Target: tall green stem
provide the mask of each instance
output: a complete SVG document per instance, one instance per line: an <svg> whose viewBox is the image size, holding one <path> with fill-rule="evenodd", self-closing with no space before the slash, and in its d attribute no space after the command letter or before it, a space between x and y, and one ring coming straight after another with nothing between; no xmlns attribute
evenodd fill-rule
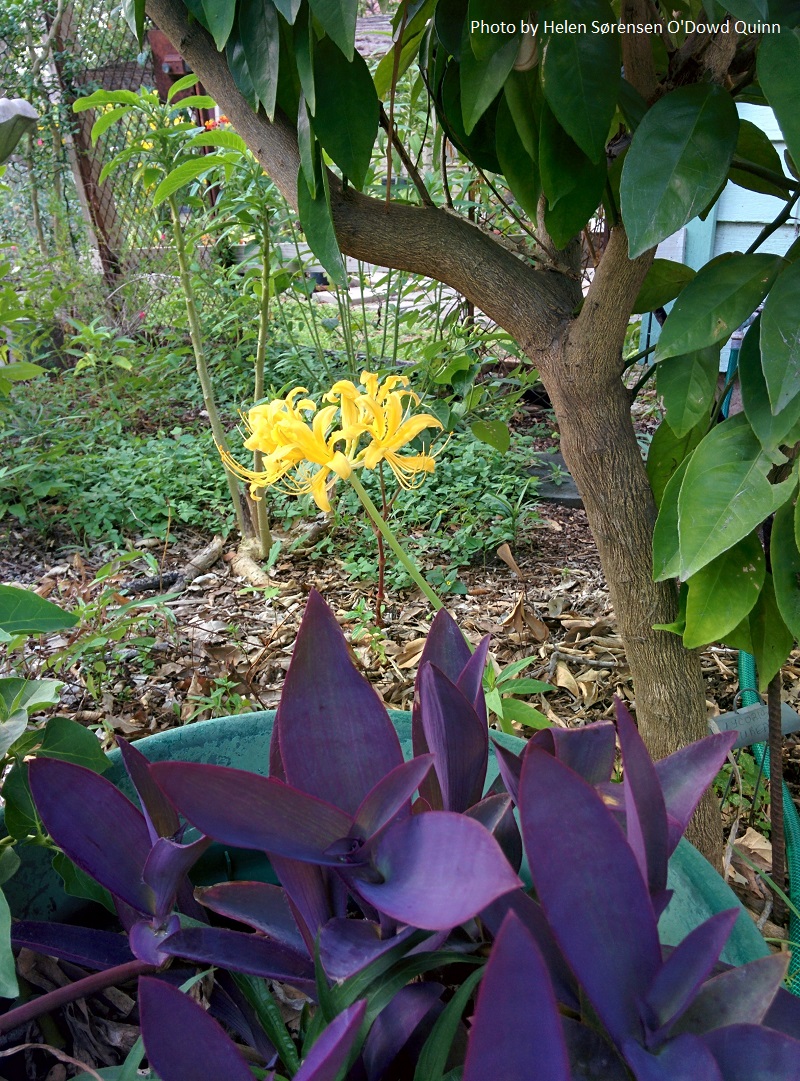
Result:
<svg viewBox="0 0 800 1081"><path fill-rule="evenodd" d="M265 395L265 360L270 308L270 244L269 221L267 216L264 226L262 245L261 295L259 309L259 325L254 370L254 401L258 403ZM268 556L272 543L268 514L265 500L261 498L256 503L256 514L261 558L264 559ZM254 472L263 472L263 455L261 451L254 450Z"/></svg>
<svg viewBox="0 0 800 1081"><path fill-rule="evenodd" d="M207 365L187 253L182 230L177 200L174 194L168 198L175 247L178 260L181 285L185 300L191 340L205 407L214 439L219 448L230 453L225 433L216 404L210 373ZM235 476L225 466L225 473L240 533L243 538L248 533L243 505Z"/></svg>
<svg viewBox="0 0 800 1081"><path fill-rule="evenodd" d="M435 611L444 607L443 603L436 593L422 575L419 568L414 561L404 550L361 483L355 472L350 474L349 481L353 487L367 512L384 539L413 580L430 602Z"/></svg>

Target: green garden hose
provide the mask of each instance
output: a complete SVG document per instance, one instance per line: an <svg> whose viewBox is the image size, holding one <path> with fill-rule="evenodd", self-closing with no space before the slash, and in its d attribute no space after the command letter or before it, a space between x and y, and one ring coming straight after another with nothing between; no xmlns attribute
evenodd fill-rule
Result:
<svg viewBox="0 0 800 1081"><path fill-rule="evenodd" d="M791 903L789 914L789 939L792 949L787 978L788 990L800 997L800 908L800 816L785 781L783 787L784 825L786 844L786 860L789 873L789 896ZM755 658L750 654L740 650L738 657L738 674L742 706L752 705L761 700L757 691L757 679ZM752 745L752 752L763 774L769 775L769 752L766 742Z"/></svg>

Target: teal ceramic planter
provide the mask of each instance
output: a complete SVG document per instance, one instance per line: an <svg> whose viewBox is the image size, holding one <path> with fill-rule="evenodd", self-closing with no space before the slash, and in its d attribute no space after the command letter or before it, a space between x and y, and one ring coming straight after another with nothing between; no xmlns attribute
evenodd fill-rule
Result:
<svg viewBox="0 0 800 1081"><path fill-rule="evenodd" d="M275 716L274 710L211 720L169 730L138 741L135 746L152 761L182 761L205 762L248 770L264 776L268 775L269 751ZM695 848L682 839L670 862L668 885L675 893L658 925L663 943L675 945L709 916L740 905L734 893ZM21 866L16 875L3 886L13 915L30 919L76 920L87 902L67 896L45 850L20 845ZM196 881L205 884L229 878L271 880L271 868L263 855L214 846L196 869ZM743 908L721 958L729 964L742 964L768 954L768 948ZM396 730L406 759L412 757L411 714L407 711L388 711ZM106 776L130 796L134 795L117 751L109 754L112 764ZM525 740L494 731L491 737L517 753L524 745ZM487 786L494 782L498 769L491 744ZM523 866L522 877L526 878L527 867Z"/></svg>

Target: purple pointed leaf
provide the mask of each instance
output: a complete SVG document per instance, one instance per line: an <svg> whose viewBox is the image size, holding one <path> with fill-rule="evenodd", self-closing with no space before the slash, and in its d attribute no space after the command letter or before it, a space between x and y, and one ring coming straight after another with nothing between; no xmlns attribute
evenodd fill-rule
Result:
<svg viewBox="0 0 800 1081"><path fill-rule="evenodd" d="M357 1037L363 1021L367 1005L366 1000L360 1000L343 1011L328 1024L314 1044L295 1075L294 1081L335 1081L350 1052Z"/></svg>
<svg viewBox="0 0 800 1081"><path fill-rule="evenodd" d="M669 853L671 854L677 846L702 795L712 782L736 739L735 732L721 732L704 738L656 762L655 769L664 797L667 812L671 820L669 834Z"/></svg>
<svg viewBox="0 0 800 1081"><path fill-rule="evenodd" d="M353 815L368 792L388 773L403 762L399 739L385 708L373 687L353 666L344 636L332 613L319 594L311 590L283 687L277 726L281 758L287 781L292 785Z"/></svg>
<svg viewBox="0 0 800 1081"><path fill-rule="evenodd" d="M160 837L174 837L180 827L179 818L174 808L154 780L150 772L150 762L137 748L120 737L117 741L124 766L139 798L153 843Z"/></svg>
<svg viewBox="0 0 800 1081"><path fill-rule="evenodd" d="M155 926L150 920L140 920L132 926L129 932L129 940L131 949L137 959L156 968L160 967L170 960L171 955L162 950L163 943L168 937L180 929L180 920L177 915L173 915L161 926Z"/></svg>
<svg viewBox="0 0 800 1081"><path fill-rule="evenodd" d="M773 954L756 960L745 965L727 969L706 982L676 1024L675 1031L702 1034L714 1028L740 1024L769 1024L770 1007L776 1000L788 966L789 958L787 954ZM798 1020L798 1010L794 1010L794 1021ZM800 1031L793 1025L792 1032ZM792 1003L796 1004L798 1000L791 998Z"/></svg>
<svg viewBox="0 0 800 1081"><path fill-rule="evenodd" d="M192 998L161 980L150 977L139 977L139 1003L143 1039L149 1063L163 1081L253 1081L253 1077L247 1062L218 1023Z"/></svg>
<svg viewBox="0 0 800 1081"><path fill-rule="evenodd" d="M414 928L405 928L396 935L381 938L379 925L367 920L338 918L330 921L321 929L319 936L319 954L324 970L332 981L342 981L350 977L387 951L395 947L414 932ZM429 949L429 940L424 946Z"/></svg>
<svg viewBox="0 0 800 1081"><path fill-rule="evenodd" d="M39 814L49 834L74 863L117 897L142 914L151 914L155 905L152 890L142 881L142 871L151 847L150 837L144 817L112 783L87 768L56 759L38 757L29 764L31 792Z"/></svg>
<svg viewBox="0 0 800 1081"><path fill-rule="evenodd" d="M163 762L151 766L153 775L180 812L203 833L226 844L273 853L308 862L334 863L323 855L325 850L337 840L347 835L350 825L350 816L337 808L278 781L228 767L193 763Z"/></svg>
<svg viewBox="0 0 800 1081"><path fill-rule="evenodd" d="M101 970L128 963L134 959L125 936L107 931L83 928L57 923L20 920L11 924L11 945L16 948L24 947L39 953L75 963L92 970Z"/></svg>
<svg viewBox="0 0 800 1081"><path fill-rule="evenodd" d="M455 684L470 660L472 654L456 623L446 610L441 609L434 618L421 655L416 679L412 712L412 743L414 755L419 756L430 751L423 728L419 702L420 675L426 662L432 663ZM431 771L424 781L420 793L432 810L442 810L441 793L437 776Z"/></svg>
<svg viewBox="0 0 800 1081"><path fill-rule="evenodd" d="M493 837L479 823L462 815L448 812L431 812L421 815L413 815L392 826L382 837L374 853L374 865L384 881L380 882L353 881L356 891L380 911L403 923L427 930L443 930L457 926L472 918L495 899L521 884Z"/></svg>
<svg viewBox="0 0 800 1081"><path fill-rule="evenodd" d="M656 1052L648 1051L633 1038L626 1041L621 1049L626 1060L633 1069L636 1081L727 1081L727 1075L721 1073L714 1057L705 1045L701 1037L690 1035L682 1035L668 1042Z"/></svg>
<svg viewBox="0 0 800 1081"><path fill-rule="evenodd" d="M270 862L286 894L287 899L310 956L314 956L314 944L319 930L335 913L332 901L331 881L334 876L324 868L271 854Z"/></svg>
<svg viewBox="0 0 800 1081"><path fill-rule="evenodd" d="M716 914L690 932L672 951L658 973L644 1000L643 1020L653 1036L650 1047L660 1043L668 1030L690 1004L717 962L741 910L733 908Z"/></svg>
<svg viewBox="0 0 800 1081"><path fill-rule="evenodd" d="M562 1015L560 1019L572 1070L572 1081L630 1081L630 1073L609 1042L600 1032L568 1016Z"/></svg>
<svg viewBox="0 0 800 1081"><path fill-rule="evenodd" d="M363 1059L368 1081L381 1081L389 1068L426 1018L430 1019L441 1005L442 984L428 982L420 984L413 984L402 988L379 1014L373 1023L363 1049Z"/></svg>
<svg viewBox="0 0 800 1081"><path fill-rule="evenodd" d="M534 735L529 742L528 747L537 746L548 751L581 776L590 784L597 785L608 781L613 770L616 748L616 731L612 722L596 722L579 729L565 729L554 727L541 730Z"/></svg>
<svg viewBox="0 0 800 1081"><path fill-rule="evenodd" d="M419 672L425 662L431 662L453 682L457 683L464 670L474 655L453 617L444 609L440 609L433 620L420 659Z"/></svg>
<svg viewBox="0 0 800 1081"><path fill-rule="evenodd" d="M666 807L653 762L629 713L619 699L615 699L615 707L625 780L626 829L629 842L651 893L659 893L667 888L668 834Z"/></svg>
<svg viewBox="0 0 800 1081"><path fill-rule="evenodd" d="M763 1019L763 1024L778 1031L783 1032L795 1038L800 1031L800 998L783 988L779 988Z"/></svg>
<svg viewBox="0 0 800 1081"><path fill-rule="evenodd" d="M535 747L524 758L520 789L520 814L524 841L536 893L560 948L615 1042L640 1031L639 1003L662 963L656 923L647 888L625 836L594 788L552 756Z"/></svg>
<svg viewBox="0 0 800 1081"><path fill-rule="evenodd" d="M490 641L488 634L481 641L455 681L458 688L472 704L484 726L488 725L488 718L483 685L483 676L487 661Z"/></svg>
<svg viewBox="0 0 800 1081"><path fill-rule="evenodd" d="M523 853L522 840L514 813L511 798L506 794L489 795L467 810L465 815L478 821L494 836L512 868L518 872L522 863Z"/></svg>
<svg viewBox="0 0 800 1081"><path fill-rule="evenodd" d="M537 1081L571 1081L571 1073L555 997L544 960L533 938L519 918L510 912L505 918L493 946L478 993L464 1066L463 1081L484 1081L495 1076L506 1081L530 1081L533 1062Z"/></svg>
<svg viewBox="0 0 800 1081"><path fill-rule="evenodd" d="M522 760L520 756L509 750L493 738L492 740L500 776L514 804L518 804L519 782L522 766Z"/></svg>
<svg viewBox="0 0 800 1081"><path fill-rule="evenodd" d="M718 1063L725 1081L800 1081L800 1041L787 1035L762 1026L750 1024L736 1024L708 1032L702 1038Z"/></svg>
<svg viewBox="0 0 800 1081"><path fill-rule="evenodd" d="M411 798L430 769L433 763L433 755L424 755L405 762L391 771L368 793L356 812L350 834L361 836L366 842L397 817L405 817L411 813Z"/></svg>
<svg viewBox="0 0 800 1081"><path fill-rule="evenodd" d="M311 995L315 995L313 965L309 957L260 935L219 928L205 927L188 927L175 932L162 942L162 949L168 955L285 982Z"/></svg>
<svg viewBox="0 0 800 1081"><path fill-rule="evenodd" d="M575 978L565 961L539 903L522 890L517 890L503 895L481 912L480 916L483 923L495 938L507 913L512 910L521 921L534 939L546 965L555 994L559 1003L576 1012L580 1012L580 1001Z"/></svg>
<svg viewBox="0 0 800 1081"><path fill-rule="evenodd" d="M481 798L485 781L488 758L488 729L464 694L434 664L425 664L420 670L418 679L419 693L419 711L427 745L434 756L434 765L442 795L443 810L462 812Z"/></svg>
<svg viewBox="0 0 800 1081"><path fill-rule="evenodd" d="M302 953L305 948L304 943L283 888L269 883L231 881L196 890L195 894L199 902L218 914L245 924L290 948Z"/></svg>
<svg viewBox="0 0 800 1081"><path fill-rule="evenodd" d="M203 837L190 844L182 845L165 837L158 837L145 863L142 878L153 891L155 898L154 916L158 919L162 919L174 908L177 891L189 870L212 843L211 838Z"/></svg>
<svg viewBox="0 0 800 1081"><path fill-rule="evenodd" d="M651 902L656 919L658 921L672 898L674 894L674 890L669 889L665 889L651 895Z"/></svg>

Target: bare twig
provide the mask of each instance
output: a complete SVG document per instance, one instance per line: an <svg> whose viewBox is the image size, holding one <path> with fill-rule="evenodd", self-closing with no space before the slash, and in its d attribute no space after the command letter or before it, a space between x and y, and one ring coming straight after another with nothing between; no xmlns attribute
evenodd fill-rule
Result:
<svg viewBox="0 0 800 1081"><path fill-rule="evenodd" d="M389 136L391 144L397 152L418 192L424 205L430 207L436 206L422 179L414 163L411 159L405 147L394 129L393 123L387 115L382 105L380 106L379 121L381 126ZM391 178L390 170L387 175L387 200L389 197Z"/></svg>
<svg viewBox="0 0 800 1081"><path fill-rule="evenodd" d="M50 48L59 32L62 18L66 7L66 0L58 0L57 9L46 36L41 46L41 51L35 59L30 69L29 76L31 84L35 81L43 65L49 54Z"/></svg>

